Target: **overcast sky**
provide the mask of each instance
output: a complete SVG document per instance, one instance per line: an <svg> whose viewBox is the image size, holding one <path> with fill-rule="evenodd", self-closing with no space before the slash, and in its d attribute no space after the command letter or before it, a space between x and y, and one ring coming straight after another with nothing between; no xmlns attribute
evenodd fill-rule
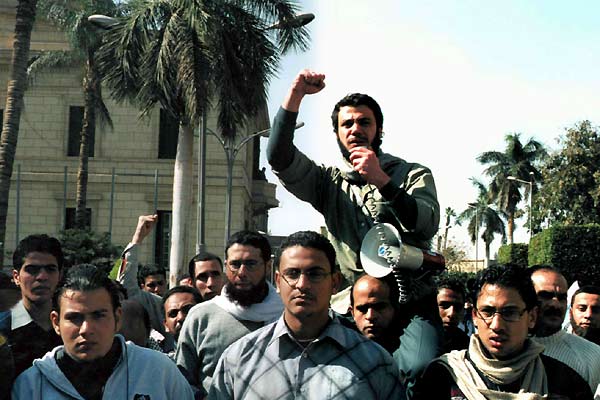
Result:
<svg viewBox="0 0 600 400"><path fill-rule="evenodd" d="M366 92L381 104L384 115L383 151L430 167L435 178L443 221L446 206L462 212L477 195L469 180L470 176L486 179L476 157L484 151L504 149L504 135L520 131L523 143L532 136L552 148L556 148L556 138L578 121L589 119L595 126L600 120L600 81L598 70L600 63L600 3L592 1L520 1L484 2L472 0L447 0L427 1L381 0L369 2L360 0L306 0L301 2L303 12L313 12L317 17L309 26L312 38L311 51L285 56L278 77L270 85L269 113L274 116L294 76L303 68L310 68L326 74L326 88L319 94L305 98L298 118L307 124L296 133L295 144L306 154L319 163L340 165L340 156L330 124L329 116L334 103L349 92ZM298 230L315 229L324 224L322 217L310 206L300 201L280 186L276 189L280 207L270 211L269 229L272 234L286 235ZM452 227L450 237L464 244L474 257L474 247L469 243L465 228ZM526 241L528 233L519 220L514 241ZM266 138L263 143L262 165L267 167L269 181L278 183L265 160ZM483 242L478 253L483 257Z"/></svg>

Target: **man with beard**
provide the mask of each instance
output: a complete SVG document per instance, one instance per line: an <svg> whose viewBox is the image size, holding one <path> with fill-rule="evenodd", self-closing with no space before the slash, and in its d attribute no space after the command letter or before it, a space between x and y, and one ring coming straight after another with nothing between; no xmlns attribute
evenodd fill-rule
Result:
<svg viewBox="0 0 600 400"><path fill-rule="evenodd" d="M42 357L46 353L63 342L53 331L50 316L52 305L52 296L61 278L64 259L60 243L57 239L42 234L29 236L20 241L13 254L13 279L21 291L21 300L8 311L0 313L0 333L6 337L13 356L16 376L31 366L34 359Z"/></svg>
<svg viewBox="0 0 600 400"><path fill-rule="evenodd" d="M391 223L399 230L403 242L422 248L429 248L429 242L437 230L439 219L439 206L433 177L429 169L382 152L380 148L383 134L383 114L377 102L368 95L356 93L346 96L335 105L332 115L333 130L348 168L344 171L335 167L319 166L296 148L293 144L294 130L301 102L305 96L320 92L325 86L325 75L304 69L295 78L274 120L267 148L268 161L286 189L300 199L308 202L323 215L328 229L328 237L334 246L342 273L341 292L332 297L332 306L337 312L345 313L349 306L349 288L363 272L357 253L365 235L376 222Z"/></svg>
<svg viewBox="0 0 600 400"><path fill-rule="evenodd" d="M271 270L271 248L266 237L256 232L242 231L231 236L225 248L225 264L228 283L224 286L221 295L195 306L190 310L181 330L177 347L176 362L191 384L198 388L202 395L206 395L211 384L212 378L218 359L228 346L243 336L279 318L283 311L283 304L274 287L266 281L267 272Z"/></svg>
<svg viewBox="0 0 600 400"><path fill-rule="evenodd" d="M557 360L569 366L582 376L588 383L592 391L597 393L600 399L600 346L594 344L575 335L572 335L561 329L561 325L564 319L567 307L567 296L568 284L563 275L555 269L549 266L534 266L529 269L539 303L538 319L534 330L536 341L544 345L544 354Z"/></svg>
<svg viewBox="0 0 600 400"><path fill-rule="evenodd" d="M571 304L570 317L572 329L574 334L584 338L596 344L600 344L600 287L591 285L586 285L577 290L573 295Z"/></svg>

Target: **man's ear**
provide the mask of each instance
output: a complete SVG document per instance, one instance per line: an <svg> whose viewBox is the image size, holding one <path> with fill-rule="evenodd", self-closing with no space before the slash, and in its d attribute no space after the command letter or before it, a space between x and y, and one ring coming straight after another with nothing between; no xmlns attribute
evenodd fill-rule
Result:
<svg viewBox="0 0 600 400"><path fill-rule="evenodd" d="M536 305L533 309L528 312L529 316L529 323L528 325L529 329L533 329L535 326L537 321L539 309Z"/></svg>
<svg viewBox="0 0 600 400"><path fill-rule="evenodd" d="M119 306L115 311L114 315L115 319L115 332L117 332L121 330L122 322L122 307Z"/></svg>
<svg viewBox="0 0 600 400"><path fill-rule="evenodd" d="M332 273L332 293L334 294L338 293L339 288L341 281L341 275L339 271L336 271Z"/></svg>
<svg viewBox="0 0 600 400"><path fill-rule="evenodd" d="M17 286L20 284L20 279L19 272L21 271L14 269L13 268L12 273L13 280Z"/></svg>
<svg viewBox="0 0 600 400"><path fill-rule="evenodd" d="M53 310L50 314L50 317L53 328L56 334L60 336L60 330L59 321L60 319L59 314L58 312Z"/></svg>
<svg viewBox="0 0 600 400"><path fill-rule="evenodd" d="M275 272L276 293L280 293L280 282L281 276L278 270L276 271Z"/></svg>

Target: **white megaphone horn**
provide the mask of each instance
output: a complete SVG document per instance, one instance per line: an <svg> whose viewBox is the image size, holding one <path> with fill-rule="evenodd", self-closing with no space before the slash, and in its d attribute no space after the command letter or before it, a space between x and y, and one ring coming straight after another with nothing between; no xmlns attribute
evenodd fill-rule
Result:
<svg viewBox="0 0 600 400"><path fill-rule="evenodd" d="M401 238L397 230L393 225L386 223L377 223L368 231L363 240L360 253L360 257L361 263L366 273L374 277L381 278L393 272L396 276L404 271L416 271L435 274L442 272L445 268L445 261L443 255L402 243Z"/></svg>

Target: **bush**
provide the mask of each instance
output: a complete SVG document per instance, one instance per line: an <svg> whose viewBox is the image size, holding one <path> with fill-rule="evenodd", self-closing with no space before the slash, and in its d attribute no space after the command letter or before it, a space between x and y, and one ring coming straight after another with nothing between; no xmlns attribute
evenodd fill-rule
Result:
<svg viewBox="0 0 600 400"><path fill-rule="evenodd" d="M528 245L523 243L512 243L514 244L503 245L499 248L498 253L497 262L500 264L512 264L524 267L528 267Z"/></svg>
<svg viewBox="0 0 600 400"><path fill-rule="evenodd" d="M83 263L93 264L106 271L108 274L112 267L115 259L121 254L123 248L112 244L109 233L99 234L88 229L70 229L60 232L59 237L65 258L65 263L67 268L71 266Z"/></svg>
<svg viewBox="0 0 600 400"><path fill-rule="evenodd" d="M560 270L570 283L577 280L582 284L600 284L600 260L597 256L600 252L600 225L596 224L583 225L556 226L543 231L532 238L529 249L529 265L543 264L551 265Z"/></svg>

